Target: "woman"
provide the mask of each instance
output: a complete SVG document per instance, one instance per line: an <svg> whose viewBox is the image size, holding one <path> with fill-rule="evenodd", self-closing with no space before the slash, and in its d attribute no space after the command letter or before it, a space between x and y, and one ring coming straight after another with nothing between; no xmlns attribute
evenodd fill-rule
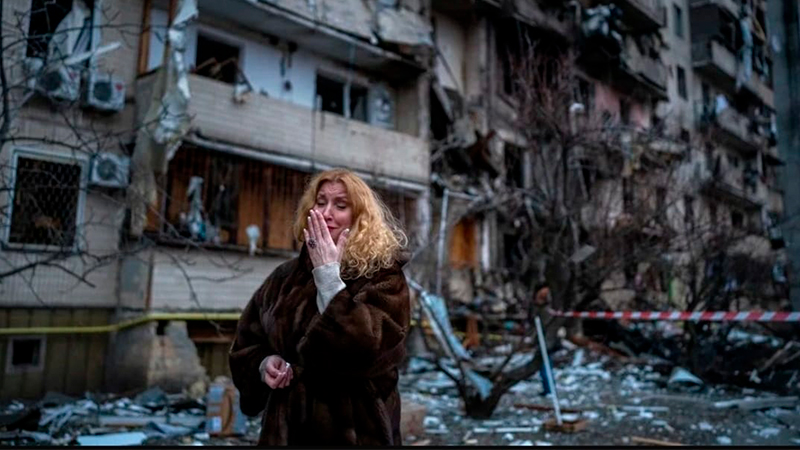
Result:
<svg viewBox="0 0 800 450"><path fill-rule="evenodd" d="M279 266L256 292L242 313L230 354L230 365L234 383L240 391L242 412L253 416L264 410L259 445L402 445L399 432L400 400L398 389L398 365L405 355L404 340L409 327L409 292L401 266L405 262L400 256L406 240L391 215L364 181L350 171L337 169L323 172L312 178L300 201L294 224L295 237L304 244L298 257Z"/></svg>

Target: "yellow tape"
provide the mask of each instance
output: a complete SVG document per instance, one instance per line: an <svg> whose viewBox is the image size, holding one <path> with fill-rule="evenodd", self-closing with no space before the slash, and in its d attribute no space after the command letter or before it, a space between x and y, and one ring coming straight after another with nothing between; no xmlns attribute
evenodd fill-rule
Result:
<svg viewBox="0 0 800 450"><path fill-rule="evenodd" d="M26 327L8 328L0 329L0 335L20 335L43 334L90 334L105 333L117 331L144 323L153 321L168 320L238 320L240 313L151 313L146 315L129 320L113 324L93 326L38 327Z"/></svg>
<svg viewBox="0 0 800 450"><path fill-rule="evenodd" d="M239 320L240 313L151 313L133 319L113 324L90 326L37 327L21 327L0 329L0 335L29 335L52 334L98 334L118 331L148 322L166 320ZM502 341L504 336L494 334L484 336L491 340ZM465 336L465 332L455 331L454 334L461 337ZM419 325L416 320L411 320L411 326ZM424 327L429 328L425 323Z"/></svg>

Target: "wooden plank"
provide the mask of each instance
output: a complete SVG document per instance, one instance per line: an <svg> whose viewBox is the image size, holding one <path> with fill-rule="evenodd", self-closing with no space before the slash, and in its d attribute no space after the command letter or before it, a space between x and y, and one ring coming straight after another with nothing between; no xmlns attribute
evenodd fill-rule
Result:
<svg viewBox="0 0 800 450"><path fill-rule="evenodd" d="M40 398L44 393L44 373L48 370L47 365L47 345L48 337L45 337L43 344L45 346L43 354L41 356L44 360L44 364L42 370L29 371L24 379L21 394L22 398ZM50 318L52 314L52 310L40 309L34 309L30 311L29 326L33 327L48 326L50 322Z"/></svg>
<svg viewBox="0 0 800 450"><path fill-rule="evenodd" d="M140 34L138 53L138 75L141 75L147 72L148 64L148 60L150 45L151 18L152 0L144 0L143 7L142 26Z"/></svg>
<svg viewBox="0 0 800 450"><path fill-rule="evenodd" d="M88 342L87 362L86 367L86 390L93 392L97 392L102 390L105 373L105 363L106 351L109 335L104 333L85 335ZM90 312L91 325L103 325L107 324L110 315L108 310L101 309L97 309Z"/></svg>
<svg viewBox="0 0 800 450"><path fill-rule="evenodd" d="M239 245L249 246L249 240L246 233L246 229L249 225L254 224L258 226L262 235L258 238L257 247L262 248L264 241L264 219L266 202L264 193L268 191L266 183L268 175L265 164L254 163L247 164L241 164L241 180L238 203L238 225L236 243Z"/></svg>
<svg viewBox="0 0 800 450"><path fill-rule="evenodd" d="M631 442L651 445L662 446L684 446L684 444L667 441L640 437L636 436L631 436L630 438Z"/></svg>
<svg viewBox="0 0 800 450"><path fill-rule="evenodd" d="M275 166L270 166L269 188L268 192L269 196L268 210L267 243L268 248L291 250L295 249L296 243L292 231L292 226L295 212L304 188L306 174L293 170Z"/></svg>
<svg viewBox="0 0 800 450"><path fill-rule="evenodd" d="M69 395L79 395L84 393L86 388L86 368L88 348L88 340L85 335L74 334L69 336L69 346L68 348L69 356L66 367L65 393ZM77 326L84 326L89 325L90 317L88 310L72 310L72 322Z"/></svg>
<svg viewBox="0 0 800 450"><path fill-rule="evenodd" d="M65 388L66 370L69 356L69 335L55 335L49 336L47 344L47 355L45 361L45 368L44 381L45 391L50 390L58 392L63 392ZM71 311L63 309L59 309L53 311L50 317L50 327L71 326Z"/></svg>
<svg viewBox="0 0 800 450"><path fill-rule="evenodd" d="M451 232L449 259L451 267L460 269L463 268L477 268L478 258L478 243L477 224L475 219L471 218L463 218L454 226Z"/></svg>

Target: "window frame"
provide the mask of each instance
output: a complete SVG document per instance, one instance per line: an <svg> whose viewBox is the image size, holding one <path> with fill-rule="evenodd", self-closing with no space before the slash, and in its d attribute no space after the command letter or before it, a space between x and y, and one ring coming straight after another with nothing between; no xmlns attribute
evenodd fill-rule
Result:
<svg viewBox="0 0 800 450"><path fill-rule="evenodd" d="M683 19L683 8L677 4L673 3L673 27L675 36L681 39L685 39L685 33Z"/></svg>
<svg viewBox="0 0 800 450"><path fill-rule="evenodd" d="M372 113L369 105L372 89L371 85L348 79L330 71L319 69L315 72L314 85L314 109L321 112L325 112L342 117L346 119L364 123L372 126ZM334 112L323 110L318 103L319 94L318 87L318 81L319 77L325 78L331 81L343 84L342 93L342 106L343 114L340 115ZM362 89L366 92L366 102L365 120L352 118L351 107L351 89L354 87Z"/></svg>
<svg viewBox="0 0 800 450"><path fill-rule="evenodd" d="M686 69L679 65L676 65L676 86L679 97L684 100L688 100L688 81Z"/></svg>
<svg viewBox="0 0 800 450"><path fill-rule="evenodd" d="M0 231L0 243L3 249L27 251L54 252L78 252L84 249L85 245L82 238L84 230L84 215L86 203L86 195L89 183L89 159L86 155L66 154L51 150L38 149L27 147L13 147L12 152L9 179L11 188L8 193L7 222ZM13 217L16 189L18 161L20 157L41 160L61 164L74 164L79 166L81 170L75 221L75 237L71 247L63 247L55 245L22 243L10 243L10 233Z"/></svg>
<svg viewBox="0 0 800 450"><path fill-rule="evenodd" d="M5 373L8 374L17 374L43 372L45 363L47 346L47 340L45 335L18 335L9 337L6 350ZM39 353L39 362L35 365L23 365L15 366L12 364L13 360L13 354L14 342L23 340L40 340Z"/></svg>

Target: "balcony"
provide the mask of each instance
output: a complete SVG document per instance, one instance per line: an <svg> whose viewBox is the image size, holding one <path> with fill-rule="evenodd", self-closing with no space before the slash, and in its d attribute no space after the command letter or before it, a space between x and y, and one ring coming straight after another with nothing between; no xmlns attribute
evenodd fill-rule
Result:
<svg viewBox="0 0 800 450"><path fill-rule="evenodd" d="M717 114L712 106L696 103L696 116L701 128L707 128L711 134L710 138L737 149L747 155L751 155L767 147L768 138L756 131L754 121L750 118L730 107L725 108Z"/></svg>
<svg viewBox="0 0 800 450"><path fill-rule="evenodd" d="M731 204L747 210L753 210L760 209L765 203L764 195L767 187L762 183L757 181L755 190L745 185L742 174L739 171L731 170L726 171L715 175L707 171L701 179L701 189L707 195L714 197Z"/></svg>
<svg viewBox="0 0 800 450"><path fill-rule="evenodd" d="M429 149L425 141L409 134L388 130L330 113L317 111L282 100L254 94L241 104L233 101L234 86L196 75L189 75L191 97L188 114L192 117L191 129L206 140L233 146L255 155L262 153L269 155L287 156L313 163L345 167L380 176L426 184L429 177ZM152 74L139 79L137 85L137 105L146 105L149 98L150 85L154 78Z"/></svg>
<svg viewBox="0 0 800 450"><path fill-rule="evenodd" d="M629 51L622 55L622 62L626 69L631 72L638 84L656 98L663 100L667 100L667 80L668 76L666 66L659 60L647 57L636 52Z"/></svg>
<svg viewBox="0 0 800 450"><path fill-rule="evenodd" d="M623 19L629 28L636 31L641 31L656 30L666 26L666 9L661 0L620 0L615 3L623 12Z"/></svg>
<svg viewBox="0 0 800 450"><path fill-rule="evenodd" d="M693 67L699 72L706 76L723 89L730 92L736 91L736 81L739 64L738 58L735 53L716 39L692 42L692 55ZM748 81L744 84L743 89L769 107L774 109L774 93L760 75L753 71Z"/></svg>

